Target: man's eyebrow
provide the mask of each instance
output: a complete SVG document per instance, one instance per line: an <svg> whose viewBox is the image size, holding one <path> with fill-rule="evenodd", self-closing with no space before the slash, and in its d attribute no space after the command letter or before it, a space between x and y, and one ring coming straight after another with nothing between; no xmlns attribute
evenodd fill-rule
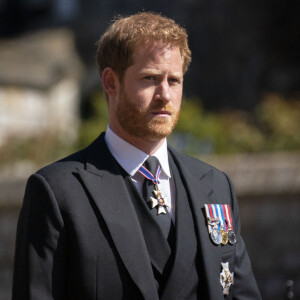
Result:
<svg viewBox="0 0 300 300"><path fill-rule="evenodd" d="M144 69L140 71L140 74L143 75L161 75L162 73L162 72L155 69ZM181 72L172 72L168 75L173 76L178 78L182 78L183 77L183 73Z"/></svg>

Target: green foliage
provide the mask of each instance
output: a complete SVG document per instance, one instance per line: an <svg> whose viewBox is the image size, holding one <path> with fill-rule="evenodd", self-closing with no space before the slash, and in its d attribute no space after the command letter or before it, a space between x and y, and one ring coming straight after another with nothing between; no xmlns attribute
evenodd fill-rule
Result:
<svg viewBox="0 0 300 300"><path fill-rule="evenodd" d="M82 121L79 131L79 136L78 141L76 147L81 148L85 147L93 141L101 132L105 131L108 123L108 112L107 103L103 92L100 92L93 95L91 102L92 110L92 116L87 119Z"/></svg>
<svg viewBox="0 0 300 300"><path fill-rule="evenodd" d="M242 111L234 111L214 113L205 110L198 99L184 99L180 116L177 126L168 140L173 146L179 150L192 155L219 153L257 152L276 151L300 151L300 101L282 98L277 95L269 94L263 99L252 114ZM90 117L81 121L77 142L71 145L66 143L54 134L45 134L28 139L17 137L13 137L4 145L0 147L0 165L8 164L18 160L30 160L42 164L56 160L91 143L101 132L106 130L108 121L107 104L103 93L99 92L93 96L91 103L92 107L92 113Z"/></svg>
<svg viewBox="0 0 300 300"><path fill-rule="evenodd" d="M198 99L184 99L182 105L181 113L177 126L172 134L168 139L171 144L179 150L192 155L216 153L260 152L265 151L283 151L300 150L300 101L281 98L277 95L270 94L263 99L252 114L242 111L232 111L217 113L210 112L205 110ZM82 148L94 140L100 133L106 129L106 125L108 121L107 110L107 104L103 94L99 93L94 95L92 100L93 116L82 122L78 143L78 147Z"/></svg>
<svg viewBox="0 0 300 300"><path fill-rule="evenodd" d="M264 101L256 108L256 115L265 137L264 146L264 150L272 151L285 150L300 150L300 101L283 99L276 95L272 94L266 96Z"/></svg>
<svg viewBox="0 0 300 300"><path fill-rule="evenodd" d="M37 164L37 165L42 164L49 163L67 155L70 153L70 146L61 140L58 136L53 133L52 134L47 134L39 135L29 138L22 138L19 136L12 136L7 140L5 144L0 147L0 166L8 165L15 162L19 160L29 160Z"/></svg>
<svg viewBox="0 0 300 300"><path fill-rule="evenodd" d="M290 100L282 98L276 95L267 95L257 107L253 114L247 113L243 111L234 111L219 113L206 112L203 108L200 102L193 99L183 101L181 115L175 130L169 139L170 143L176 148L184 152L191 154L226 153L249 152L276 151L287 151L300 150L300 102L295 100Z"/></svg>

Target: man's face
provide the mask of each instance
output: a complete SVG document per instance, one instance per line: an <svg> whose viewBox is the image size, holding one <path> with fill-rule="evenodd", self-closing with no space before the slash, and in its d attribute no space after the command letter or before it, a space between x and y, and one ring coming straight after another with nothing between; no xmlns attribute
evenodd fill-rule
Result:
<svg viewBox="0 0 300 300"><path fill-rule="evenodd" d="M178 119L181 104L183 83L182 58L178 47L173 47L162 45L150 44L148 45L141 45L137 47L133 55L133 63L126 71L120 86L119 94L116 100L113 104L110 122L117 123L127 135L142 138L148 140L158 141L169 135L172 131Z"/></svg>

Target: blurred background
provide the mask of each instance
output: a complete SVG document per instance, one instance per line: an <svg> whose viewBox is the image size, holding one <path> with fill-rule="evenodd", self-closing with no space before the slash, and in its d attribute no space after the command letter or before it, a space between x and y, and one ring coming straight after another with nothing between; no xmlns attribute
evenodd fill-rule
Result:
<svg viewBox="0 0 300 300"><path fill-rule="evenodd" d="M253 266L254 271L263 299L293 299L300 299L300 62L300 2L295 0L284 1L274 0L188 0L184 1L86 0L0 0L0 300L10 299L16 225L27 178L40 167L62 157L87 145L105 129L107 121L106 105L94 59L96 50L95 43L114 16L131 14L142 10L159 12L174 19L186 28L189 35L193 61L185 78L184 97L181 116L175 131L168 141L178 150L200 158L226 172L232 178L239 200L243 234Z"/></svg>

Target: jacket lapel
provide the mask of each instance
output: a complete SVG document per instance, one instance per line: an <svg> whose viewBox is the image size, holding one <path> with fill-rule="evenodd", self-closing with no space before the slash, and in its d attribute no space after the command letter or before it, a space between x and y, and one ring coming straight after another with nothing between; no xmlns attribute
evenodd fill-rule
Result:
<svg viewBox="0 0 300 300"><path fill-rule="evenodd" d="M211 185L213 173L211 169L205 172L198 170L200 173L194 174L186 167L186 163L180 158L180 154L175 153L172 149L169 149L177 166L189 197L191 208L194 218L196 230L196 234L198 239L198 253L200 262L198 267L202 283L202 287L200 287L202 291L206 288L207 299L224 299L221 290L215 287L220 286L219 277L220 271L219 258L218 260L219 254L216 247L210 240L208 232L204 210L204 204L210 203L213 195L213 190Z"/></svg>
<svg viewBox="0 0 300 300"><path fill-rule="evenodd" d="M129 273L134 281L140 289L145 299L158 299L157 291L154 280L149 256L138 219L118 165L110 153L104 140L104 133L87 149L86 170L78 170L80 176L89 193L92 197L102 216L105 221L113 241Z"/></svg>

